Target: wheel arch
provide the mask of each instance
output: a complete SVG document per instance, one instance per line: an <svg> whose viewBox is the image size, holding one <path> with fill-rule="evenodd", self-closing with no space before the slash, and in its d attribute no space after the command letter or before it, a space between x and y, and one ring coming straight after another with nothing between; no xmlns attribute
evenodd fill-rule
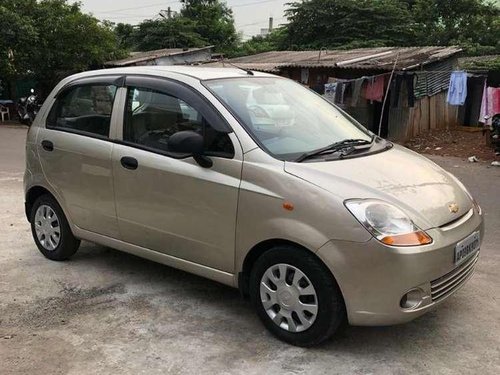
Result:
<svg viewBox="0 0 500 375"><path fill-rule="evenodd" d="M30 187L28 191L26 192L25 201L25 212L27 220L30 221L30 215L33 205L37 199L41 196L46 194L52 196L57 202L58 200L48 189L44 187L39 185L35 185L35 186Z"/></svg>
<svg viewBox="0 0 500 375"><path fill-rule="evenodd" d="M291 246L307 252L316 258L321 263L331 276L337 285L338 287L338 283L334 275L330 269L326 264L315 252L300 244L289 240L276 238L277 239L271 239L265 240L255 245L246 255L243 261L241 269L238 274L238 287L243 297L248 299L249 295L249 291L250 273L257 259L267 251L279 245Z"/></svg>

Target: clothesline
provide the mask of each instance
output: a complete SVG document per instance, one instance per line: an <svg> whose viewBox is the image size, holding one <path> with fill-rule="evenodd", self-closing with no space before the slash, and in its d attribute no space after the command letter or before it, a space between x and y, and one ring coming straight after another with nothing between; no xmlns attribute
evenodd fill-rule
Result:
<svg viewBox="0 0 500 375"><path fill-rule="evenodd" d="M402 71L400 70L395 72L396 75L426 74L431 73L448 73L459 72L464 72L468 74L481 75L476 73L463 70L434 70L428 71L430 70L407 71ZM357 78L346 79L334 77L331 77L339 81L346 83L353 82L360 79L373 79L382 76L388 76L392 73L390 72L373 75L364 76Z"/></svg>

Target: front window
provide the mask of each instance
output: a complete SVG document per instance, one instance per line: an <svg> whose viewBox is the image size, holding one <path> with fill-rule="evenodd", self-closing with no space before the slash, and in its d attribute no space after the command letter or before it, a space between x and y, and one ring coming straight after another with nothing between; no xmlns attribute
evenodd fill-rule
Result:
<svg viewBox="0 0 500 375"><path fill-rule="evenodd" d="M205 85L238 117L248 131L264 149L275 157L282 160L294 160L303 154L324 148L337 142L351 139L371 141L371 135L368 131L353 119L319 96L295 82L287 79L271 77L250 77L246 78L235 78L205 81Z"/></svg>
<svg viewBox="0 0 500 375"><path fill-rule="evenodd" d="M165 93L145 88L131 87L128 91L123 136L124 141L134 144L147 147L161 152L172 153L168 148L168 140L172 134L182 131L193 131L203 135L205 144L205 151L208 155L232 158L234 154L234 148L232 142L226 133L219 132L213 128L197 109L179 98Z"/></svg>

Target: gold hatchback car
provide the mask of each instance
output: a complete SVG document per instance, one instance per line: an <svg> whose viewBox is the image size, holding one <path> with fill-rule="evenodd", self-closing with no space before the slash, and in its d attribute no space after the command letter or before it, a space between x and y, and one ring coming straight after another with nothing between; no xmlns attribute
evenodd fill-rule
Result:
<svg viewBox="0 0 500 375"><path fill-rule="evenodd" d="M50 260L64 260L75 254L82 239L130 253L236 287L251 300L265 326L279 338L294 345L311 346L331 337L343 322L355 325L387 325L411 321L445 300L470 278L477 262L483 231L482 211L463 185L454 177L426 158L374 135L340 109L294 81L272 75L236 69L192 67L141 67L86 72L64 79L47 98L27 137L27 165L24 179L26 211L37 247Z"/></svg>

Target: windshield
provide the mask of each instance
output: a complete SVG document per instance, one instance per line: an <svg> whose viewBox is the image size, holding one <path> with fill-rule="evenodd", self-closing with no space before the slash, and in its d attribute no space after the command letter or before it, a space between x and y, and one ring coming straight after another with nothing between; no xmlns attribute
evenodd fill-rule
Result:
<svg viewBox="0 0 500 375"><path fill-rule="evenodd" d="M291 80L277 77L246 77L204 81L205 85L236 115L256 141L269 153L280 160L294 160L305 153L320 149L347 139L371 140L371 134L356 121L316 94L299 84Z"/></svg>

